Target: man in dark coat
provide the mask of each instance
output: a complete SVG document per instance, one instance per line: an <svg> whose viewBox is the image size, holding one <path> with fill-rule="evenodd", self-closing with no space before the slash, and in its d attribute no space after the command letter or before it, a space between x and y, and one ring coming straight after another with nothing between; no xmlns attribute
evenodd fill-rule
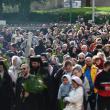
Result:
<svg viewBox="0 0 110 110"><path fill-rule="evenodd" d="M104 68L103 69L97 76L95 82L95 86L98 91L97 90L98 97L97 102L98 106L98 110L106 110L104 109L109 110L110 110L110 61L106 61L104 64Z"/></svg>
<svg viewBox="0 0 110 110"><path fill-rule="evenodd" d="M30 70L28 65L26 64L22 64L21 67L21 78L20 76L17 80L16 87L16 110L41 110L39 106L40 106L39 103L39 99L36 99L39 97L36 97L36 93L27 92L24 88L23 85L25 82L26 81L30 79L31 77L29 71Z"/></svg>
<svg viewBox="0 0 110 110"><path fill-rule="evenodd" d="M13 84L11 79L7 71L7 69L4 63L4 61L0 61L0 109L3 110L11 110L11 109L13 105L14 99Z"/></svg>
<svg viewBox="0 0 110 110"><path fill-rule="evenodd" d="M39 55L35 56L31 56L30 59L30 73L34 75L38 76L38 75L42 77L42 80L47 87L47 89L42 91L39 93L37 93L35 97L36 97L37 104L38 104L40 108L38 109L41 110L45 110L43 109L48 110L49 110L49 104L50 102L49 97L50 87L51 81L50 83L51 80L50 79L48 67L48 62L42 62L41 56Z"/></svg>

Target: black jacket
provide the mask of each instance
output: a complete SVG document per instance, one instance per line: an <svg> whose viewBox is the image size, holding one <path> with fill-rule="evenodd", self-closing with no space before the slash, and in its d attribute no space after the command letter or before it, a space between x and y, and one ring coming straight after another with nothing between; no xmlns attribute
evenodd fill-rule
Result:
<svg viewBox="0 0 110 110"><path fill-rule="evenodd" d="M110 72L107 72L103 70L103 71L100 72L97 76L95 82L95 86L97 90L98 88L98 94L102 96L109 96L110 98L110 91L105 90L105 87L108 86L110 87Z"/></svg>
<svg viewBox="0 0 110 110"><path fill-rule="evenodd" d="M14 102L14 98L13 85L12 81L9 75L7 74L9 73L4 73L4 75L3 79L0 79L0 109L3 110L11 110L12 105L13 107Z"/></svg>

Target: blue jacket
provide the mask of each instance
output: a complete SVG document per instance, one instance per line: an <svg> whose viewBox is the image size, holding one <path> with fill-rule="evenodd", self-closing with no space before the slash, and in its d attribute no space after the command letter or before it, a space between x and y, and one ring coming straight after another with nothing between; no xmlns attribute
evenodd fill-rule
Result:
<svg viewBox="0 0 110 110"><path fill-rule="evenodd" d="M61 99L69 95L70 89L71 91L71 86L69 76L67 75L63 75L63 77L66 76L68 80L68 82L69 83L65 84L62 83L59 88L58 95L58 99Z"/></svg>

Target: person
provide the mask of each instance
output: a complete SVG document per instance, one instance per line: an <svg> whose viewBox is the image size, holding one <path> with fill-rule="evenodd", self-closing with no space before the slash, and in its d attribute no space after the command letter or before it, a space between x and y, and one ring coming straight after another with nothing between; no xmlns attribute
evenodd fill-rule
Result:
<svg viewBox="0 0 110 110"><path fill-rule="evenodd" d="M43 62L45 61L49 61L48 57L48 53L41 53L41 58Z"/></svg>
<svg viewBox="0 0 110 110"><path fill-rule="evenodd" d="M97 102L98 106L98 110L106 110L104 109L109 110L110 110L110 61L106 61L104 64L104 68L103 69L97 76L95 82L95 86L97 90L98 97Z"/></svg>
<svg viewBox="0 0 110 110"><path fill-rule="evenodd" d="M54 105L52 103L52 101L55 101L52 99L54 94L53 87L54 86L52 82L51 77L53 69L53 67L47 62L49 61L44 61L40 71L39 72L42 78L42 80L46 86L46 89L40 92L41 98L41 102L40 103L42 107L42 110L45 110L43 109L47 110L51 110L52 108L52 106L50 104Z"/></svg>
<svg viewBox="0 0 110 110"><path fill-rule="evenodd" d="M61 46L57 46L55 49L55 54L59 60L60 63L64 62L63 61L63 55L64 55L62 51Z"/></svg>
<svg viewBox="0 0 110 110"><path fill-rule="evenodd" d="M92 53L94 54L92 55L97 55L97 53L102 51L103 47L103 45L101 44L100 44L96 45L96 46Z"/></svg>
<svg viewBox="0 0 110 110"><path fill-rule="evenodd" d="M82 67L82 72L87 78L89 82L90 87L90 91L88 93L89 96L88 97L87 104L86 102L87 106L89 102L90 105L90 108L93 110L97 109L96 108L96 92L97 92L95 88L94 87L94 83L98 70L98 68L94 65L92 63L92 58L90 57L86 57L85 62L85 66Z"/></svg>
<svg viewBox="0 0 110 110"><path fill-rule="evenodd" d="M35 53L33 48L30 48L29 57L31 56L35 56Z"/></svg>
<svg viewBox="0 0 110 110"><path fill-rule="evenodd" d="M0 60L0 109L7 110L11 110L14 104L14 97L13 84L11 78L8 73L7 67L5 65L3 60Z"/></svg>
<svg viewBox="0 0 110 110"><path fill-rule="evenodd" d="M68 45L67 44L63 44L62 47L62 51L64 55L67 54L68 50Z"/></svg>
<svg viewBox="0 0 110 110"><path fill-rule="evenodd" d="M72 62L68 60L66 61L65 62L62 68L60 68L54 76L56 81L58 85L58 87L59 87L61 83L61 79L64 74L68 74L70 77L72 74Z"/></svg>
<svg viewBox="0 0 110 110"><path fill-rule="evenodd" d="M55 86L56 90L55 90L58 95L59 86L60 86L62 82L61 79L63 75L68 74L70 77L72 73L72 62L68 60L64 62L66 63L63 64L63 67L62 67L56 72L54 76ZM57 106L58 104L58 99L57 101Z"/></svg>
<svg viewBox="0 0 110 110"><path fill-rule="evenodd" d="M71 80L72 78L72 88L69 94L70 95L64 98L64 102L68 103L67 104L65 108L62 110L82 110L83 100L83 91L82 82L80 78L76 76L72 76Z"/></svg>
<svg viewBox="0 0 110 110"><path fill-rule="evenodd" d="M110 55L110 44L106 44L103 48L104 53L106 57L109 57Z"/></svg>
<svg viewBox="0 0 110 110"><path fill-rule="evenodd" d="M38 71L40 71L40 67L41 67L43 63L40 55L35 55L37 56L31 56L30 59L30 73L34 75L37 75Z"/></svg>
<svg viewBox="0 0 110 110"><path fill-rule="evenodd" d="M90 87L87 77L82 73L82 69L80 65L75 65L77 66L74 66L72 71L73 75L74 75L80 78L82 81L85 93L86 96L87 94L87 92L90 91Z"/></svg>
<svg viewBox="0 0 110 110"><path fill-rule="evenodd" d="M48 98L50 98L50 94L49 94L51 90L50 90L52 86L51 85L51 81L50 76L51 78L51 72L49 68L50 67L48 63L49 62L44 61L43 63L40 55L35 55L37 56L31 56L30 59L30 73L33 75L38 76L36 77L40 76L43 83L46 85L47 89L40 92L41 93L37 93L35 94L36 100L37 104L38 102L39 108L38 110L45 110L43 109L48 110L49 110L50 99Z"/></svg>
<svg viewBox="0 0 110 110"><path fill-rule="evenodd" d="M78 64L82 66L86 65L85 64L85 54L81 52L81 53L78 54Z"/></svg>
<svg viewBox="0 0 110 110"><path fill-rule="evenodd" d="M35 55L42 55L40 54L44 52L45 54L46 50L46 49L44 45L42 40L40 38L39 43L39 45L36 45L34 49L35 53Z"/></svg>
<svg viewBox="0 0 110 110"><path fill-rule="evenodd" d="M101 58L96 55L97 56L93 56L92 61L93 59L93 63L99 70L99 71L103 69L103 67L104 61L101 59L103 58Z"/></svg>
<svg viewBox="0 0 110 110"><path fill-rule="evenodd" d="M87 108L86 105L88 97L88 92L90 91L90 87L89 82L87 78L82 72L82 67L79 65L75 65L77 66L74 66L72 71L73 75L77 76L78 77L82 80L83 85L84 95L83 106L84 110L88 109Z"/></svg>
<svg viewBox="0 0 110 110"><path fill-rule="evenodd" d="M18 50L19 48L20 50L20 45L21 45L24 39L23 40L23 35L21 33L21 29L16 29L15 34L14 33L11 39L11 42L16 44Z"/></svg>
<svg viewBox="0 0 110 110"><path fill-rule="evenodd" d="M46 25L47 24L43 24L41 30L40 28L40 32L44 33L42 34L45 35L49 32L48 31Z"/></svg>
<svg viewBox="0 0 110 110"><path fill-rule="evenodd" d="M68 96L71 89L71 77L67 75L63 75L62 78L62 83L59 88L58 95L58 99L60 103L60 106L61 110L63 109L64 105L64 103L62 102L64 98Z"/></svg>
<svg viewBox="0 0 110 110"><path fill-rule="evenodd" d="M9 74L12 79L13 83L15 84L20 72L20 66L22 62L20 58L21 57L15 56L13 56L12 59L12 64L9 68L8 70Z"/></svg>
<svg viewBox="0 0 110 110"><path fill-rule="evenodd" d="M96 38L92 44L90 46L90 51L93 52L97 45L102 44L102 39L100 38Z"/></svg>
<svg viewBox="0 0 110 110"><path fill-rule="evenodd" d="M89 51L88 53L88 49L87 45L82 45L81 48L81 52L83 52L87 58L87 56L91 57L93 56Z"/></svg>
<svg viewBox="0 0 110 110"><path fill-rule="evenodd" d="M98 51L97 56L101 58L104 63L106 61L106 57L104 53L105 52L99 52Z"/></svg>
<svg viewBox="0 0 110 110"><path fill-rule="evenodd" d="M64 98L64 97L68 96L68 94L71 88L71 82L70 78L72 78L68 75L63 75L62 78L62 83L59 88L58 97L59 100Z"/></svg>
<svg viewBox="0 0 110 110"><path fill-rule="evenodd" d="M59 62L57 57L55 56L51 56L50 63L51 67L50 65L49 70L51 70L50 78L51 80L51 87L52 85L51 90L50 97L51 97L50 101L51 99L50 103L51 101L50 107L51 105L52 110L58 110L58 103L57 98L58 92L57 88L58 88L56 83L55 78L54 76L59 69Z"/></svg>
<svg viewBox="0 0 110 110"><path fill-rule="evenodd" d="M77 47L71 46L69 49L69 55L73 58L77 58L77 56L78 52Z"/></svg>
<svg viewBox="0 0 110 110"><path fill-rule="evenodd" d="M18 44L22 42L23 38L22 34L20 32L21 30L20 29L16 29L15 34L13 34L11 41L13 43L17 43L15 44L19 43Z"/></svg>
<svg viewBox="0 0 110 110"><path fill-rule="evenodd" d="M30 79L30 70L28 65L26 64L22 64L21 67L21 76L17 79L16 88L16 110L36 110L34 109L39 110L40 109L36 98L35 96L37 96L33 93L29 92L26 91L23 85L25 82L26 81L29 79Z"/></svg>

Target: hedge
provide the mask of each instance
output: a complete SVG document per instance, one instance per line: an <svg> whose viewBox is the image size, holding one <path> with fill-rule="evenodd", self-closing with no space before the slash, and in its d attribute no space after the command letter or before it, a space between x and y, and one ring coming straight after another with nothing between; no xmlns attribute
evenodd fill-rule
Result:
<svg viewBox="0 0 110 110"><path fill-rule="evenodd" d="M78 15L80 15L84 17L85 19L85 21L90 20L92 16L91 17L92 9L90 8L80 8L78 9L60 9L44 10L37 10L32 12L27 15L22 15L18 13L5 13L1 14L1 19L5 19L6 20L8 24L19 23L23 24L30 23L43 23L58 22L62 21L63 22L69 22L70 18L70 12L71 10L72 18L72 19L73 24L76 20ZM105 23L107 19L110 19L110 13L109 15L110 7L105 7L107 8L101 7L103 8L96 8L97 14L96 19L96 23Z"/></svg>

